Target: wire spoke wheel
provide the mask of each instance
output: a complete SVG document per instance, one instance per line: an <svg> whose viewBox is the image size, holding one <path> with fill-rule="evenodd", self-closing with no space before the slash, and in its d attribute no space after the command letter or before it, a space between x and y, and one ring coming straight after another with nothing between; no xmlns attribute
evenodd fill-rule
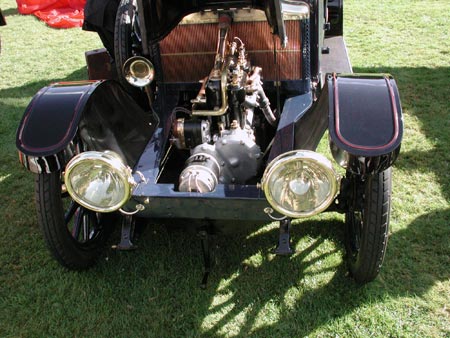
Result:
<svg viewBox="0 0 450 338"><path fill-rule="evenodd" d="M390 205L392 185L391 168L369 177L363 180L355 175L348 173L346 177L350 179L352 188L352 204L355 209L347 212L345 217L346 227L345 241L347 254L347 261L350 273L358 283L366 283L371 281L378 275L384 260L387 244L389 227Z"/></svg>
<svg viewBox="0 0 450 338"><path fill-rule="evenodd" d="M101 220L103 215L94 212L82 207L72 200L73 199L67 198L70 200L67 208L63 208L66 210L64 216L65 225L75 240L80 243L87 243L93 240L101 233L102 229L102 225ZM63 200L63 204L66 204L67 202Z"/></svg>
<svg viewBox="0 0 450 338"><path fill-rule="evenodd" d="M114 227L114 221L115 215L109 214L100 214L89 210L77 204L71 198L62 188L61 172L37 174L35 181L36 206L38 215L38 220L43 231L45 240L49 249L52 254L60 264L70 269L79 270L88 268L94 265Z"/></svg>

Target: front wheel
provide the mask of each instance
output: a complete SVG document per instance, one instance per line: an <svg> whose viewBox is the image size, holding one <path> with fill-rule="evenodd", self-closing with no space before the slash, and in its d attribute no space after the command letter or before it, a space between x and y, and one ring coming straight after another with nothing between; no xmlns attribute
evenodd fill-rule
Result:
<svg viewBox="0 0 450 338"><path fill-rule="evenodd" d="M73 270L81 270L89 268L95 263L103 248L113 228L114 220L114 215L110 214L99 214L84 208L79 205L71 199L67 192L62 191L61 172L47 174L45 173L36 175L35 182L35 195L38 220L42 229L48 248L56 260L62 265Z"/></svg>
<svg viewBox="0 0 450 338"><path fill-rule="evenodd" d="M363 284L371 281L379 274L385 255L387 244L389 227L390 207L392 185L391 168L364 179L352 174L347 174L347 178L351 181L352 211L347 212L345 217L346 229L345 240L347 255L347 261L350 273L357 282Z"/></svg>

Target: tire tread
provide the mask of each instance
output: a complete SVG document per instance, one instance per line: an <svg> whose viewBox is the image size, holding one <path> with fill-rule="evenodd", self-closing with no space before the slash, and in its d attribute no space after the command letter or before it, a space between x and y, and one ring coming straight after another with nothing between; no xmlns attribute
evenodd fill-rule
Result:
<svg viewBox="0 0 450 338"><path fill-rule="evenodd" d="M365 187L365 192L364 213L367 217L362 221L364 222L362 231L360 248L355 260L348 251L348 261L350 271L353 277L357 282L362 284L372 281L379 273L383 263L386 251L388 238L390 211L391 189L391 167L383 172L367 179Z"/></svg>

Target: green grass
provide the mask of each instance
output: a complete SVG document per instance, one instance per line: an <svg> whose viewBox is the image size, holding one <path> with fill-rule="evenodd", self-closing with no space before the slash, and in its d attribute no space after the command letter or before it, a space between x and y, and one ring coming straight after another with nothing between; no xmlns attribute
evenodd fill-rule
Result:
<svg viewBox="0 0 450 338"><path fill-rule="evenodd" d="M48 255L34 212L32 175L19 165L15 148L15 130L30 99L40 88L52 81L86 79L84 51L102 46L96 35L79 29L57 30L49 28L33 17L18 15L13 0L0 0L8 25L0 28L2 51L0 58L0 259L0 337L230 337L234 336L279 337L450 337L450 113L448 108L450 93L450 3L446 1L345 1L345 35L354 70L358 72L390 72L398 82L404 114L405 131L401 154L394 168L394 189L390 239L386 259L380 276L372 283L359 288L347 275L344 261L342 215L329 214L303 221L296 221L292 234L297 253L290 258L275 257L271 252L277 238L277 228L274 224L217 238L216 263L206 291L199 287L202 270L199 241L195 234L178 230L167 231L162 225L151 225L141 240L138 251L125 253L108 250L94 269L80 273L65 271Z"/></svg>

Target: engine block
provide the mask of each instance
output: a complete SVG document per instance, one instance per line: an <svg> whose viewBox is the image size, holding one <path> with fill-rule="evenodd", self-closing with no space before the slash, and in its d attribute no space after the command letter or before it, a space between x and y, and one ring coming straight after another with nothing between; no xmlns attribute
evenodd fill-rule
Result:
<svg viewBox="0 0 450 338"><path fill-rule="evenodd" d="M177 112L183 111L186 116L176 118L172 126L172 142L178 149L190 149L191 155L186 162L184 168L179 177L179 191L204 193L213 191L218 184L244 184L258 173L261 165L262 152L260 147L255 141L255 136L253 131L255 110L262 114L270 125L275 125L276 119L270 107L270 102L263 90L261 78L262 67L252 67L247 57L245 46L241 39L236 36L230 43L227 39L228 33L231 23L231 19L225 16L220 18L219 30L216 55L213 68L203 82L201 89L195 98L191 100L192 106L191 110L178 108Z"/></svg>

